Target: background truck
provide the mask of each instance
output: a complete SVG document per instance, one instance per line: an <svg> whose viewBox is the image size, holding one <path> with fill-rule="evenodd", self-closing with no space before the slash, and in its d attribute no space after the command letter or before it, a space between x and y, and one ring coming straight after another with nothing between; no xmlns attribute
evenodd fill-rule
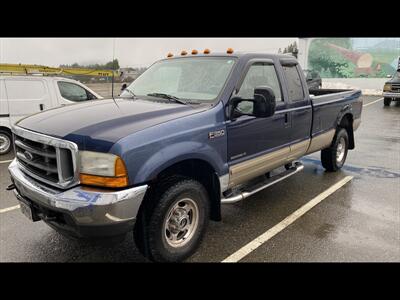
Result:
<svg viewBox="0 0 400 300"><path fill-rule="evenodd" d="M155 261L182 261L197 249L209 220L221 221L221 204L240 201L261 190L302 170L304 166L296 160L307 154L321 150L321 162L327 171L336 171L344 165L348 150L355 148L354 131L360 126L362 106L359 90L309 90L302 71L296 60L291 56L248 53L234 54L230 48L227 53L212 54L206 49L203 54L182 52L180 56L170 55L154 64L123 91L120 98L79 104L46 111L21 120L13 127L16 157L9 167L12 183L8 188L13 190L21 205L22 212L33 221L42 220L61 233L77 237L96 238L123 235L133 232L137 246L144 255Z"/></svg>
<svg viewBox="0 0 400 300"><path fill-rule="evenodd" d="M31 75L11 76L5 76L0 76L0 155L8 153L12 149L11 132L11 126L20 119L29 115L51 108L83 101L98 99L103 98L84 85L77 81L65 78L58 77L36 76Z"/></svg>
<svg viewBox="0 0 400 300"><path fill-rule="evenodd" d="M383 89L384 105L385 106L390 106L392 100L393 101L400 101L400 57L399 59L399 68L389 81L386 82Z"/></svg>
<svg viewBox="0 0 400 300"><path fill-rule="evenodd" d="M317 71L313 70L303 70L308 88L313 90L316 89L322 88L322 80L319 73Z"/></svg>

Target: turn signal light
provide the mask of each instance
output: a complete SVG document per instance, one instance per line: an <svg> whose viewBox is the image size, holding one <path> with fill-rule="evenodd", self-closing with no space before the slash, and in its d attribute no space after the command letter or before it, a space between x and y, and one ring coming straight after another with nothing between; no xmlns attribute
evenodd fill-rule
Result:
<svg viewBox="0 0 400 300"><path fill-rule="evenodd" d="M231 48L228 48L227 50L227 54L231 54L235 51Z"/></svg>
<svg viewBox="0 0 400 300"><path fill-rule="evenodd" d="M196 50L192 50L191 54L194 55L198 54L198 51Z"/></svg>
<svg viewBox="0 0 400 300"><path fill-rule="evenodd" d="M181 55L184 55L182 56L187 55L187 51L183 50L181 53Z"/></svg>
<svg viewBox="0 0 400 300"><path fill-rule="evenodd" d="M205 49L203 53L205 54L209 54L210 52L210 50L209 49Z"/></svg>
<svg viewBox="0 0 400 300"><path fill-rule="evenodd" d="M116 188L120 188L128 186L129 182L128 181L128 175L126 167L122 159L119 156L115 161L115 165L114 169L115 175L111 177L105 176L94 175L82 173L80 175L80 180L81 184L88 185L107 187Z"/></svg>
<svg viewBox="0 0 400 300"><path fill-rule="evenodd" d="M81 172L80 176L80 180L81 184L96 186L107 187L116 188L120 188L128 186L128 178L127 176L121 177L109 177L93 175L83 174Z"/></svg>
<svg viewBox="0 0 400 300"><path fill-rule="evenodd" d="M127 170L123 161L120 157L118 157L115 162L115 177L127 177Z"/></svg>

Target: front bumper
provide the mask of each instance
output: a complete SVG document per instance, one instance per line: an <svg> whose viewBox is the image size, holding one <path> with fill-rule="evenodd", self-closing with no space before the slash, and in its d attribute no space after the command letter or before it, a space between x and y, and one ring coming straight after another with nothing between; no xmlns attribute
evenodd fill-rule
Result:
<svg viewBox="0 0 400 300"><path fill-rule="evenodd" d="M398 91L397 93L393 92L383 92L383 97L388 98L393 98L400 99L400 94Z"/></svg>
<svg viewBox="0 0 400 300"><path fill-rule="evenodd" d="M123 234L132 229L140 206L146 192L148 185L144 185L118 191L96 188L79 186L66 190L59 190L41 184L23 173L19 167L19 164L15 158L8 168L12 181L16 187L14 191L17 198L21 201L28 201L38 213L39 217L56 229L70 235L78 237L103 237L119 235Z"/></svg>

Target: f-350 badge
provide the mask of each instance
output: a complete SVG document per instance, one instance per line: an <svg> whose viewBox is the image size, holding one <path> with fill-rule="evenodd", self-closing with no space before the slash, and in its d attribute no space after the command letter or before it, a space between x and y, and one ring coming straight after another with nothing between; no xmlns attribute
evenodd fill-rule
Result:
<svg viewBox="0 0 400 300"><path fill-rule="evenodd" d="M210 132L209 131L208 138L211 139L212 139L226 135L225 134L225 130L223 129L221 130Z"/></svg>

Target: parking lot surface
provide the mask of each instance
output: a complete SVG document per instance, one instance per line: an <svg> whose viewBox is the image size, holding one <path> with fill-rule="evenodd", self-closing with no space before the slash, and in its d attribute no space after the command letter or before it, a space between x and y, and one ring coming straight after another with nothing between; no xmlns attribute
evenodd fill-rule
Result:
<svg viewBox="0 0 400 300"><path fill-rule="evenodd" d="M208 230L198 251L187 261L192 262L220 262L265 233L325 191L348 176L352 179L267 240L238 261L245 262L304 262L357 261L400 262L400 107L399 103L384 108L381 97L363 96L364 105L361 126L355 134L356 150L349 151L346 163L341 171L334 173L326 173L321 165L318 153L302 158L305 170L236 204L223 205L221 222L210 222ZM146 262L137 249L130 233L120 243L93 243L66 238L54 231L42 222L31 223L18 209L18 203L12 192L6 190L9 180L7 166L12 158L12 154L0 157L0 261L5 262Z"/></svg>

